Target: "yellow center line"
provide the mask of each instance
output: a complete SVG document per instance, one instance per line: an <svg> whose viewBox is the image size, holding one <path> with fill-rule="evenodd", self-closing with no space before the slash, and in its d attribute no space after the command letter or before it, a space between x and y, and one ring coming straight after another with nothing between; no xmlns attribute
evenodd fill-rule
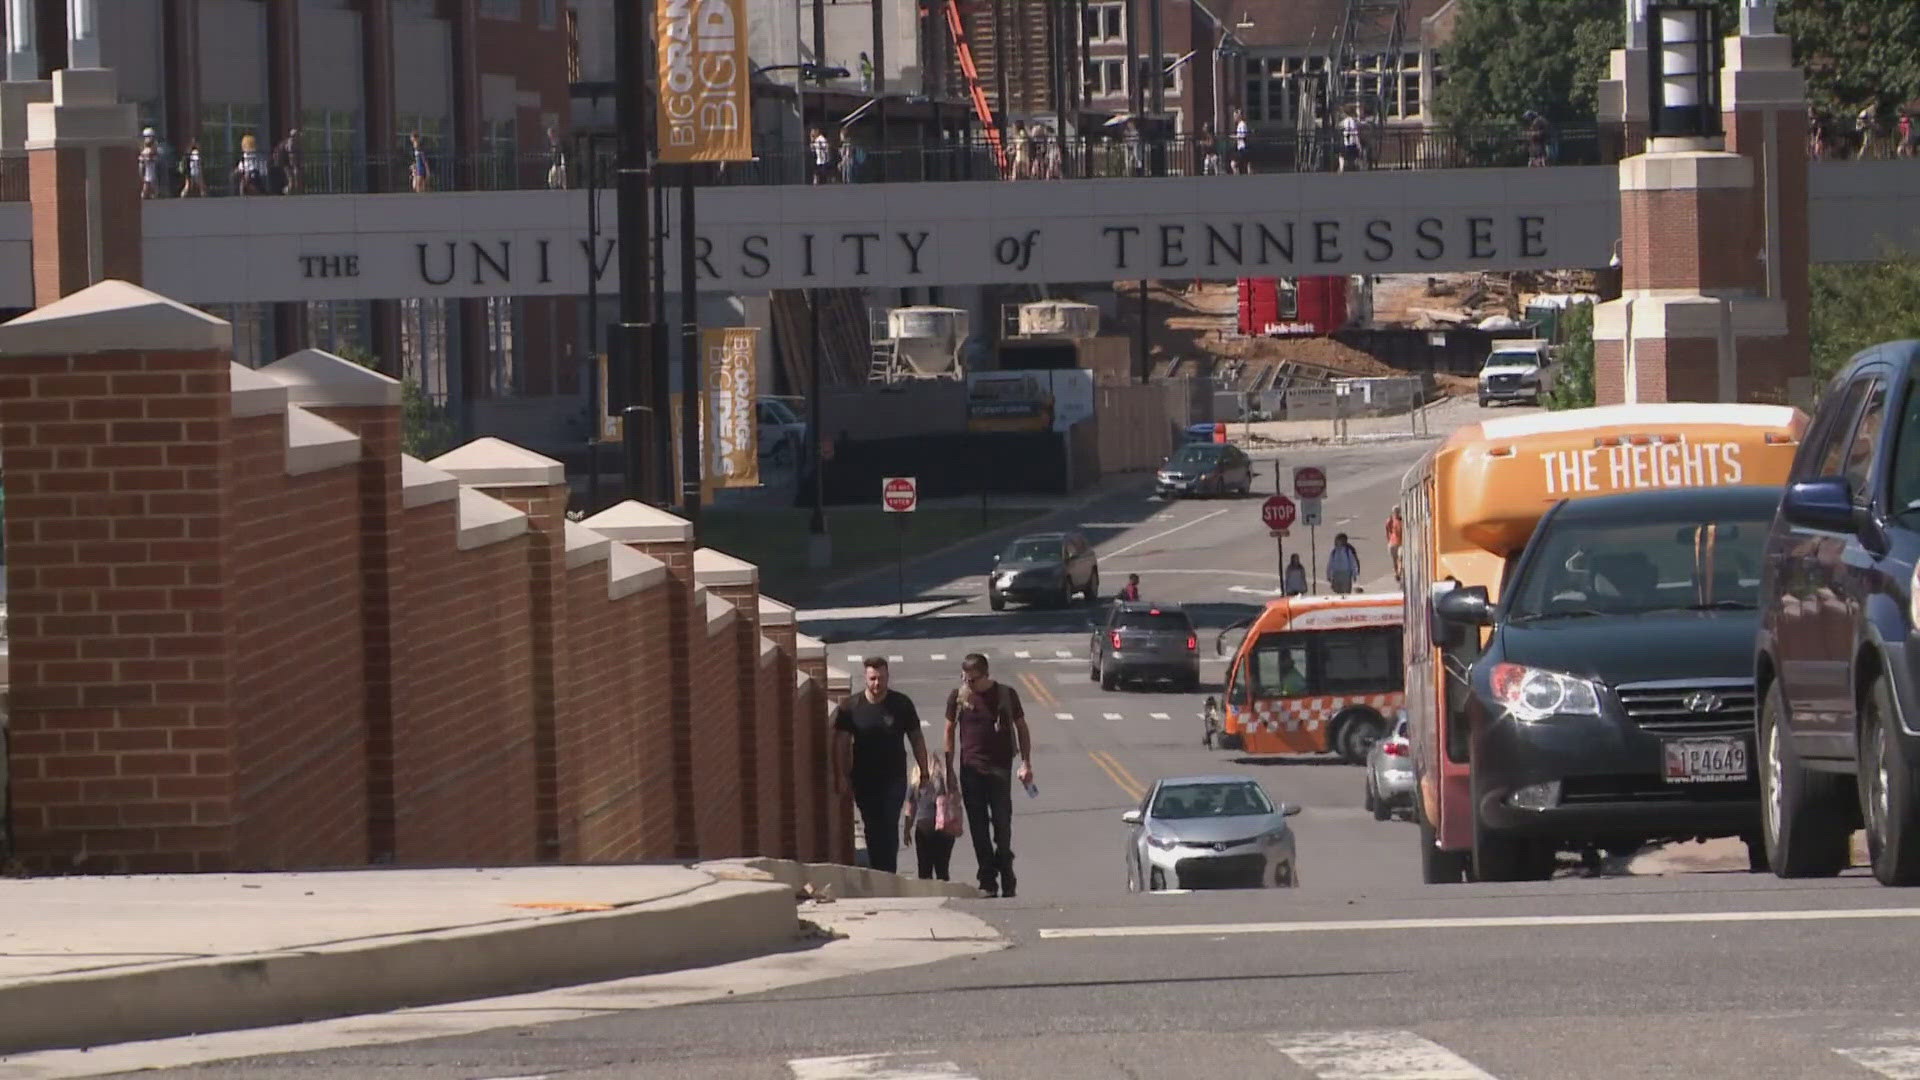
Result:
<svg viewBox="0 0 1920 1080"><path fill-rule="evenodd" d="M1114 767L1130 784L1139 794L1144 794L1146 786L1125 767L1116 756L1108 752L1106 755L1108 760L1112 763Z"/></svg>
<svg viewBox="0 0 1920 1080"><path fill-rule="evenodd" d="M1144 796L1145 791L1111 756L1099 751L1089 751L1089 757L1113 780L1123 793L1136 800Z"/></svg>
<svg viewBox="0 0 1920 1080"><path fill-rule="evenodd" d="M1037 700L1047 705L1058 705L1057 700L1036 674L1032 672L1023 672L1020 676L1021 681L1029 688Z"/></svg>

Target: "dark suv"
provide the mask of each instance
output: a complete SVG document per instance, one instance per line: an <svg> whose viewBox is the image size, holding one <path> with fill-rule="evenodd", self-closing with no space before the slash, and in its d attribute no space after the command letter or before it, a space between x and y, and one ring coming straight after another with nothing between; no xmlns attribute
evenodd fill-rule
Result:
<svg viewBox="0 0 1920 1080"><path fill-rule="evenodd" d="M1121 682L1170 681L1179 691L1190 692L1199 689L1200 669L1196 628L1189 615L1177 605L1158 605L1140 602L1115 603L1104 623L1093 623L1090 676L1106 690L1114 690Z"/></svg>
<svg viewBox="0 0 1920 1080"><path fill-rule="evenodd" d="M1850 833L1864 826L1874 874L1884 885L1920 885L1920 651L1915 642L1916 559L1920 559L1920 384L1920 341L1880 345L1859 354L1828 388L1803 442L1765 548L1755 684L1762 701L1756 731L1765 836L1771 868L1782 877L1830 876L1850 865Z"/></svg>
<svg viewBox="0 0 1920 1080"><path fill-rule="evenodd" d="M1089 600L1097 599L1099 587L1097 554L1083 536L1073 532L1034 533L1014 540L994 558L988 581L989 604L993 611L1002 611L1009 599L1031 603L1050 603L1064 608L1077 592Z"/></svg>

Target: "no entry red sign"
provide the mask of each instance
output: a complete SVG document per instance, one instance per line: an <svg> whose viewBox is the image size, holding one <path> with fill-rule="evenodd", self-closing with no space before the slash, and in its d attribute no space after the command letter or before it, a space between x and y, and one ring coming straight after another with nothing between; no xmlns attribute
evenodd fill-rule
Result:
<svg viewBox="0 0 1920 1080"><path fill-rule="evenodd" d="M883 480L883 509L888 512L913 512L917 507L917 480L912 477L888 477Z"/></svg>
<svg viewBox="0 0 1920 1080"><path fill-rule="evenodd" d="M1320 499L1326 494L1326 479L1324 471L1318 466L1301 466L1294 469L1294 492L1297 497L1304 500Z"/></svg>

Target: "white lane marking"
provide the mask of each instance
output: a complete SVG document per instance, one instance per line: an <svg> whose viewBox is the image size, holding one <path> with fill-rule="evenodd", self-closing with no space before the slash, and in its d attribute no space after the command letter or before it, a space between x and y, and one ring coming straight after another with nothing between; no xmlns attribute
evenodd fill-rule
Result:
<svg viewBox="0 0 1920 1080"><path fill-rule="evenodd" d="M941 653L937 653L929 655L929 661L943 661L947 660L947 654Z"/></svg>
<svg viewBox="0 0 1920 1080"><path fill-rule="evenodd" d="M1108 552L1102 553L1101 558L1114 558L1144 545L1166 537L1183 530L1228 513L1228 510L1222 509L1207 514Z"/></svg>
<svg viewBox="0 0 1920 1080"><path fill-rule="evenodd" d="M1837 1048L1834 1052L1846 1058L1862 1068L1891 1080L1920 1080L1920 1030L1890 1030L1879 1034L1880 1041L1874 1045L1846 1048Z"/></svg>
<svg viewBox="0 0 1920 1080"><path fill-rule="evenodd" d="M1211 577L1228 576L1278 580L1281 576L1278 572L1225 569L1160 568L1139 571L1144 575L1155 577L1166 575L1198 575Z"/></svg>
<svg viewBox="0 0 1920 1080"><path fill-rule="evenodd" d="M1122 714L1108 712L1103 714L1103 719L1110 721L1116 721L1122 719Z"/></svg>
<svg viewBox="0 0 1920 1080"><path fill-rule="evenodd" d="M1030 659L1031 655L1030 651L1016 651L1013 656L1017 659Z"/></svg>
<svg viewBox="0 0 1920 1080"><path fill-rule="evenodd" d="M862 656L859 654L848 654L845 658L847 662L857 664L862 660Z"/></svg>
<svg viewBox="0 0 1920 1080"><path fill-rule="evenodd" d="M1059 649L1055 651L1055 656L1062 658L1072 658L1073 654L1071 650Z"/></svg>
<svg viewBox="0 0 1920 1080"><path fill-rule="evenodd" d="M970 1080L970 1076L951 1061L929 1060L926 1054L878 1053L790 1060L787 1065L795 1080Z"/></svg>
<svg viewBox="0 0 1920 1080"><path fill-rule="evenodd" d="M1054 714L1057 720L1073 720L1073 714L1062 712Z"/></svg>
<svg viewBox="0 0 1920 1080"><path fill-rule="evenodd" d="M900 663L905 661L905 657L901 655L892 655L888 657L889 663Z"/></svg>
<svg viewBox="0 0 1920 1080"><path fill-rule="evenodd" d="M1268 1036L1268 1041L1282 1053L1322 1080L1495 1080L1492 1075L1436 1043L1408 1031L1350 1031Z"/></svg>
<svg viewBox="0 0 1920 1080"><path fill-rule="evenodd" d="M1150 713L1150 718L1157 720L1166 720L1170 719L1169 714L1162 712Z"/></svg>
<svg viewBox="0 0 1920 1080"><path fill-rule="evenodd" d="M1882 919L1920 919L1920 907L1768 911L1640 913L1634 914L1435 918L1417 919L1341 920L1257 923L1119 926L1076 928L1043 928L1038 932L1041 938L1087 938L1175 936L1207 936L1227 934L1448 929L1527 928L1612 925L1827 921Z"/></svg>

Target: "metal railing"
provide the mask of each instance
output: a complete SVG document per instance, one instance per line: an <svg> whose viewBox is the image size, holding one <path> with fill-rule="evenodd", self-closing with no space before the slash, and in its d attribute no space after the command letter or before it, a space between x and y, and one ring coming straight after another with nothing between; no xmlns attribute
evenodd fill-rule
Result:
<svg viewBox="0 0 1920 1080"><path fill-rule="evenodd" d="M800 144L763 151L754 161L700 167L695 181L702 186L758 186L833 183L1079 179L1225 174L1233 172L1278 173L1510 167L1527 165L1537 149L1523 132L1505 127L1478 131L1431 128L1388 128L1367 133L1358 156L1343 155L1338 133L1252 136L1243 150L1227 138L1201 140L1191 136L1140 139L1102 135L1037 139L1009 155L1009 175L1001 170L987 139L879 147L838 148L824 166ZM597 167L599 186L610 187L614 176L614 148L600 142L588 156L584 142L557 160L548 152L459 154L429 151L424 192L525 190L588 187L588 168ZM256 193L267 195L416 191L412 155L402 152L383 156L302 152L294 169L271 164ZM1591 125L1558 129L1544 148L1546 165L1608 165L1637 150L1618 126ZM204 193L211 198L245 194L234 159L203 152ZM0 202L27 199L26 161L20 157L0 159ZM179 198L187 180L173 157L162 168L157 198Z"/></svg>

